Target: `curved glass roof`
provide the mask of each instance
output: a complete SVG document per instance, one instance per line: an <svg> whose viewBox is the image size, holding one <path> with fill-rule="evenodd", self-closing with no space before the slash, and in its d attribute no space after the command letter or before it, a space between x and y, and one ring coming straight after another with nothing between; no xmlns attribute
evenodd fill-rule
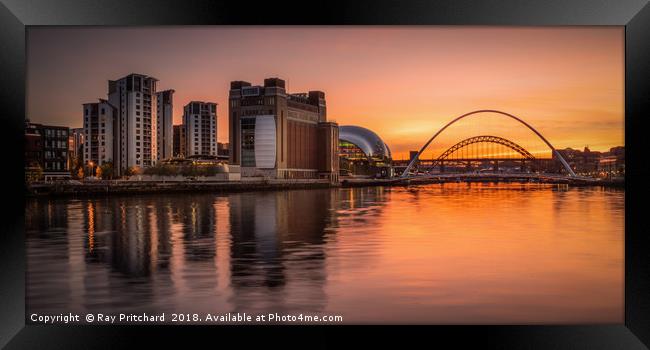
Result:
<svg viewBox="0 0 650 350"><path fill-rule="evenodd" d="M339 139L353 144L360 148L368 157L373 158L383 159L387 158L392 159L391 152L389 148L377 134L370 130L359 126L339 126Z"/></svg>

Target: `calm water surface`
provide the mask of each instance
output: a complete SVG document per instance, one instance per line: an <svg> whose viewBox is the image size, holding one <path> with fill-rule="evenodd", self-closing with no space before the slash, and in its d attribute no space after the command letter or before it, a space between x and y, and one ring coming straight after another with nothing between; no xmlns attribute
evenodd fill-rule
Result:
<svg viewBox="0 0 650 350"><path fill-rule="evenodd" d="M399 188L379 187L244 193L223 195L205 194L120 196L80 199L39 199L26 202L27 266L27 313L140 313L221 313L342 315L345 323L622 323L624 314L624 191L599 188L570 188L562 185L514 184L449 184Z"/></svg>

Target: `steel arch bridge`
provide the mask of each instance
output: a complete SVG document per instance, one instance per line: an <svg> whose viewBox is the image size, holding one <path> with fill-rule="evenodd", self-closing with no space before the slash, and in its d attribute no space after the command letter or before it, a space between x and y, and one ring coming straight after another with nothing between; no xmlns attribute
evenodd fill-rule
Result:
<svg viewBox="0 0 650 350"><path fill-rule="evenodd" d="M481 143L492 143L502 145L507 147L521 155L525 159L533 160L536 158L534 156L521 146L511 141L501 137L497 136L485 135L481 135L462 140L449 148L438 157L437 160L442 160L446 159L450 156L455 152L472 144Z"/></svg>
<svg viewBox="0 0 650 350"><path fill-rule="evenodd" d="M576 175L569 165L559 152L555 149L547 139L533 127L521 119L511 114L496 110L476 110L457 117L445 125L432 136L423 146L420 150L410 162L402 174L400 178L406 178L410 176L410 172L418 161L421 155L426 149L432 141L446 129L453 124L462 119L475 114L486 113L494 113L503 115L515 120L522 124L532 131L549 147L552 152L560 161L571 177L576 177ZM523 155L519 150L521 150L532 157L531 154L520 146L508 140L499 137L491 136L477 136L462 141L453 146L437 159L445 159L441 157L455 147L457 148L445 156L448 156L455 151L472 143L481 142L486 142L486 139L479 141L475 138L494 138L487 142L491 142L500 143L514 150Z"/></svg>

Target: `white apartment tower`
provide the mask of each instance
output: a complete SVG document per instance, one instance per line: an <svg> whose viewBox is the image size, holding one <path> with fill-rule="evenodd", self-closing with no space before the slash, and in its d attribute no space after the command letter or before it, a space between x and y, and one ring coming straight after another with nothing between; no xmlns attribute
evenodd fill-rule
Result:
<svg viewBox="0 0 650 350"><path fill-rule="evenodd" d="M186 157L195 156L217 156L217 117L216 110L217 104L212 102L192 101L185 106L184 105L183 124L185 131L185 143L186 141L185 154Z"/></svg>
<svg viewBox="0 0 650 350"><path fill-rule="evenodd" d="M84 135L83 152L83 161L85 165L93 161L94 166L100 166L106 162L110 162L114 161L114 151L116 140L113 133L114 127L114 121L118 111L110 104L106 100L100 99L99 102L83 104L83 131Z"/></svg>
<svg viewBox="0 0 650 350"><path fill-rule="evenodd" d="M168 159L173 157L173 96L174 90L166 90L164 91L157 92L157 131L156 135L157 141L157 159L160 160Z"/></svg>
<svg viewBox="0 0 650 350"><path fill-rule="evenodd" d="M155 165L157 158L157 102L156 87L157 79L141 74L132 74L117 80L109 80L108 87L108 102L116 108L116 114L114 128L114 135L117 139L115 150L114 168L117 176L123 175L126 169L133 167L143 168Z"/></svg>

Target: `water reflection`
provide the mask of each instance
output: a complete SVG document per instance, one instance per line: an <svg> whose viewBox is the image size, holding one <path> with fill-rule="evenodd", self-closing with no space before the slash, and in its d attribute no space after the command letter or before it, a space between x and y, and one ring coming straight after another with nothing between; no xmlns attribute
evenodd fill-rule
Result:
<svg viewBox="0 0 650 350"><path fill-rule="evenodd" d="M319 313L343 315L347 323L431 323L622 322L623 234L624 192L597 188L579 189L562 186L484 184L451 184L396 188L375 187L229 194L151 195L77 199L29 199L26 208L27 251L28 255L27 313L94 312L178 312Z"/></svg>

